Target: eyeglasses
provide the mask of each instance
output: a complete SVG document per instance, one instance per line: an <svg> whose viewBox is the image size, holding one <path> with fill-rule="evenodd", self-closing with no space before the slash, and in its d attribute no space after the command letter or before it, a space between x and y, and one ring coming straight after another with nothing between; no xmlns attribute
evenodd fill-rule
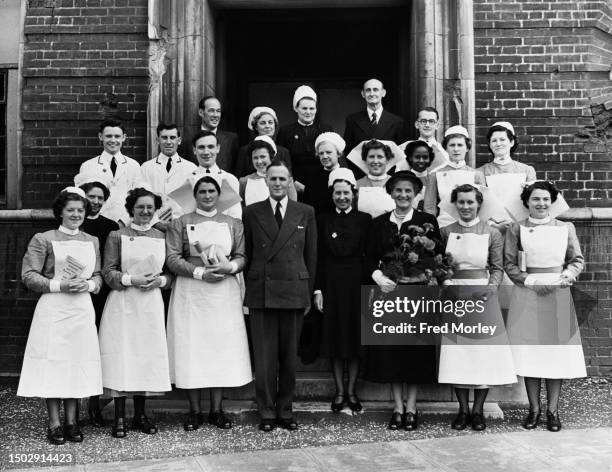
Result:
<svg viewBox="0 0 612 472"><path fill-rule="evenodd" d="M418 123L422 125L428 125L428 124L433 126L434 125L437 123L437 120L433 119L421 119L417 121L419 122Z"/></svg>

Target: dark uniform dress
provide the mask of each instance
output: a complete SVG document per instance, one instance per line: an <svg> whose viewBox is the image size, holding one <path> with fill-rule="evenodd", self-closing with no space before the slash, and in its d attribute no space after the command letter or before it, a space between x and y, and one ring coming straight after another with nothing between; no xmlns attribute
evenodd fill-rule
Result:
<svg viewBox="0 0 612 472"><path fill-rule="evenodd" d="M292 172L294 180L298 181L307 187L316 175L316 171L321 167L320 160L316 157L315 144L315 140L321 133L334 130L331 126L316 122L309 126L303 126L298 121L291 124L280 127L277 138L277 144L283 146L288 149L291 156Z"/></svg>
<svg viewBox="0 0 612 472"><path fill-rule="evenodd" d="M80 230L90 235L98 238L101 255L101 260L104 260L104 250L109 233L119 229L119 225L114 221L107 218L99 214L96 218L86 218ZM109 285L102 284L100 291L96 294L91 293L92 302L94 307L96 327L99 329L100 321L106 300L110 290Z"/></svg>
<svg viewBox="0 0 612 472"><path fill-rule="evenodd" d="M340 213L335 209L318 217L318 271L315 284L315 290L321 290L323 295L324 311L322 319L321 345L320 354L325 357L347 359L354 359L361 356L360 327L360 291L365 279L365 252L371 219L370 215L360 212L353 208L348 214Z"/></svg>
<svg viewBox="0 0 612 472"><path fill-rule="evenodd" d="M331 171L327 170L319 163L317 168L312 170L312 176L310 182L305 188L301 200L302 202L312 206L314 208L317 215L334 210L335 206L330 196L330 189L328 186L328 182ZM339 160L339 167L347 167L346 160L342 155ZM316 156L314 159L319 160Z"/></svg>
<svg viewBox="0 0 612 472"><path fill-rule="evenodd" d="M364 378L372 382L387 383L436 384L437 371L436 367L436 346L407 345L391 345L387 346L367 346L364 373ZM393 249L392 237L399 232L397 225L390 220L391 213L387 212L374 219L372 223L367 245L368 275L379 267L379 262L384 254ZM422 227L426 222L434 225L435 237L440 240L439 228L436 219L431 215L414 209L412 218L403 222L400 229L400 234L407 234L409 225L417 225ZM423 268L433 267L433 258L423 259ZM434 252L442 253L442 246L438 244Z"/></svg>

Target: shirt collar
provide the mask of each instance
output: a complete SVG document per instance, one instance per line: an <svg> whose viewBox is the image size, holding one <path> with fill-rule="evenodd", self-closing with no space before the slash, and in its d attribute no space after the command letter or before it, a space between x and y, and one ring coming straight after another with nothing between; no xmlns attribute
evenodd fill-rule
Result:
<svg viewBox="0 0 612 472"><path fill-rule="evenodd" d="M411 208L409 212L406 214L404 218L400 219L397 217L395 211L390 212L389 222L390 221L398 226L402 226L403 222L411 220L413 216L414 211L415 210Z"/></svg>
<svg viewBox="0 0 612 472"><path fill-rule="evenodd" d="M427 177L428 175L428 171L427 169L421 172L417 171L413 169L411 169L411 172L415 174L417 177L422 178Z"/></svg>
<svg viewBox="0 0 612 472"><path fill-rule="evenodd" d="M510 163L511 161L512 163L512 159L509 155L508 157L504 158L495 157L493 160L494 163L500 165L505 165Z"/></svg>
<svg viewBox="0 0 612 472"><path fill-rule="evenodd" d="M214 209L211 211L205 211L198 208L196 208L196 213L202 216L208 217L212 217L216 215L218 210Z"/></svg>
<svg viewBox="0 0 612 472"><path fill-rule="evenodd" d="M60 225L58 229L61 232L68 235L76 235L79 233L79 229L78 228L73 230L70 229L65 227L62 225Z"/></svg>
<svg viewBox="0 0 612 472"><path fill-rule="evenodd" d="M255 173L255 175L260 178L265 178L266 176L265 172L264 174L260 174L257 170Z"/></svg>
<svg viewBox="0 0 612 472"><path fill-rule="evenodd" d="M480 223L480 220L478 216L472 220L468 222L464 222L464 221L460 219L458 220L457 221L458 224L463 227L472 227Z"/></svg>
<svg viewBox="0 0 612 472"><path fill-rule="evenodd" d="M447 163L447 165L455 169L460 169L466 166L467 165L465 161L466 160L463 160L459 162L455 163L450 160Z"/></svg>
<svg viewBox="0 0 612 472"><path fill-rule="evenodd" d="M284 198L280 200L281 206L283 210L286 210L288 202L288 196L285 196ZM276 210L276 206L278 201L274 199L271 197L269 197L269 201L272 208L272 211L275 212Z"/></svg>
<svg viewBox="0 0 612 472"><path fill-rule="evenodd" d="M552 220L551 219L550 215L546 217L541 219L534 218L530 216L528 217L528 221L534 224L539 225L543 225L548 223Z"/></svg>
<svg viewBox="0 0 612 472"><path fill-rule="evenodd" d="M335 211L339 214L343 213L346 214L350 213L352 210L352 206L349 206L349 208L345 210L340 210L339 208L335 207Z"/></svg>
<svg viewBox="0 0 612 472"><path fill-rule="evenodd" d="M374 181L381 181L387 179L389 176L385 173L379 176L374 176L368 173L367 176L368 179Z"/></svg>
<svg viewBox="0 0 612 472"><path fill-rule="evenodd" d="M100 214L100 212L99 212L95 215L88 215L86 218L90 220L95 220L99 218Z"/></svg>
<svg viewBox="0 0 612 472"><path fill-rule="evenodd" d="M179 162L180 158L180 156L176 153L169 157L164 154L160 152L157 158L158 161L162 160L162 163L166 163L168 159L172 160L172 162Z"/></svg>
<svg viewBox="0 0 612 472"><path fill-rule="evenodd" d="M218 174L222 172L216 163L214 165L208 168L209 169L211 174ZM204 166L199 166L200 172L206 174L207 168L203 167Z"/></svg>
<svg viewBox="0 0 612 472"><path fill-rule="evenodd" d="M377 120L379 120L381 116L383 111L383 107L381 103L378 108L376 110L372 110L368 107L366 107L366 110L368 114L369 119L371 120L372 119L372 115L375 111L376 112Z"/></svg>
<svg viewBox="0 0 612 472"><path fill-rule="evenodd" d="M120 151L113 155L104 150L100 155L100 159L106 162L110 163L114 157L117 164L122 163L124 159L123 160L123 156Z"/></svg>
<svg viewBox="0 0 612 472"><path fill-rule="evenodd" d="M298 122L297 120L298 125L299 125L303 127L309 127L313 125L314 123L314 121L311 122L307 124L302 122L298 119Z"/></svg>
<svg viewBox="0 0 612 472"><path fill-rule="evenodd" d="M143 231L141 232L148 231L150 228L151 230L151 224L139 225L133 222L131 222L130 225L131 228L137 231Z"/></svg>
<svg viewBox="0 0 612 472"><path fill-rule="evenodd" d="M208 131L214 133L216 136L218 128L219 127L212 129L206 128L204 125L201 125L201 130L204 131Z"/></svg>
<svg viewBox="0 0 612 472"><path fill-rule="evenodd" d="M430 137L429 139L425 139L425 138L419 136L418 140L425 141L429 146L433 148L437 146L438 144L437 140L436 140L435 136Z"/></svg>

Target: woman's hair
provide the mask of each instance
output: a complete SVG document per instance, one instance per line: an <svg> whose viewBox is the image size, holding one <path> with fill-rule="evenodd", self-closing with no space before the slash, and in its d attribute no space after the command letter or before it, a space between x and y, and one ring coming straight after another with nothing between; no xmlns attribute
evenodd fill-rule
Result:
<svg viewBox="0 0 612 472"><path fill-rule="evenodd" d="M81 185L80 187L86 194L93 188L98 188L103 191L104 199L105 201L109 199L110 193L109 189L103 184L100 182L94 181L96 182L88 182Z"/></svg>
<svg viewBox="0 0 612 472"><path fill-rule="evenodd" d="M349 184L351 190L353 195L354 200L357 195L357 191L358 191L356 186L346 180L342 179L335 179L329 189L329 191L330 199L333 195L334 190L336 182L337 183L344 183Z"/></svg>
<svg viewBox="0 0 612 472"><path fill-rule="evenodd" d="M149 196L153 198L154 202L155 209L158 210L162 205L162 198L158 195L142 187L138 187L133 189L129 191L126 198L125 207L130 217L134 217L134 207L138 199L141 197Z"/></svg>
<svg viewBox="0 0 612 472"><path fill-rule="evenodd" d="M451 203L456 203L459 193L467 193L474 192L476 200L480 207L483 202L483 195L481 191L476 187L470 184L464 184L456 187L452 190L450 199Z"/></svg>
<svg viewBox="0 0 612 472"><path fill-rule="evenodd" d="M412 156L416 150L420 147L425 147L429 155L430 163L434 160L435 156L433 148L427 144L427 142L420 140L416 140L408 143L406 147L404 152L407 160L409 161Z"/></svg>
<svg viewBox="0 0 612 472"><path fill-rule="evenodd" d="M261 118L264 115L270 115L274 121L275 125L275 134L277 130L278 132L278 126L279 126L277 118L273 115L271 114L267 111L262 111L253 117L253 119L251 122L251 127L252 127L255 134L257 135L257 123Z"/></svg>
<svg viewBox="0 0 612 472"><path fill-rule="evenodd" d="M269 156L271 160L275 157L276 153L273 147L267 142L260 139L251 141L248 145L247 150L247 155L249 159L252 159L252 153L256 150L260 149L264 149L268 150Z"/></svg>
<svg viewBox="0 0 612 472"><path fill-rule="evenodd" d="M75 193L64 191L62 191L55 199L52 206L52 209L55 219L61 222L62 218L62 212L65 207L69 201L80 201L83 203L85 211L85 216L88 216L91 212L91 205L88 199L81 196Z"/></svg>
<svg viewBox="0 0 612 472"><path fill-rule="evenodd" d="M492 155L493 153L490 147L490 141L491 137L494 132L502 131L505 132L509 140L513 140L514 143L510 150L511 153L514 153L518 147L519 144L518 139L511 131L503 126L495 125L490 127L488 131L486 136L487 144Z"/></svg>
<svg viewBox="0 0 612 472"><path fill-rule="evenodd" d="M451 139L456 138L460 138L464 139L464 141L468 150L470 150L472 146L472 142L471 138L465 136L465 135L457 133L453 133L455 134L450 134L444 137L442 142L442 146L445 150L446 149L448 144Z"/></svg>
<svg viewBox="0 0 612 472"><path fill-rule="evenodd" d="M530 197L534 190L538 189L547 191L550 195L551 199L551 203L554 203L557 199L559 192L553 182L547 181L536 181L524 187L521 193L521 199L524 207L528 208L528 202Z"/></svg>
<svg viewBox="0 0 612 472"><path fill-rule="evenodd" d="M380 141L373 139L363 145L361 152L361 158L365 161L370 150L382 149L385 155L387 162L393 158L393 154L390 147Z"/></svg>
<svg viewBox="0 0 612 472"><path fill-rule="evenodd" d="M390 177L385 184L385 189L388 194L392 193L395 186L398 182L404 181L408 181L412 183L415 191L415 195L421 192L423 185L422 181L411 171L399 171Z"/></svg>
<svg viewBox="0 0 612 472"><path fill-rule="evenodd" d="M211 183L216 189L219 195L220 193L221 195L221 190L219 184L213 177L206 175L205 175L199 179L195 184L193 189L193 193L194 197L195 198L201 184L204 183Z"/></svg>

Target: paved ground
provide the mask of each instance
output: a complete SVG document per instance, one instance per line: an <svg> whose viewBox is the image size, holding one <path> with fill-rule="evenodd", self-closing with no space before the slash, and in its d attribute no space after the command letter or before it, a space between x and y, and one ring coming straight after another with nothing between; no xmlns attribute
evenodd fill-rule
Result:
<svg viewBox="0 0 612 472"><path fill-rule="evenodd" d="M512 471L603 472L612 470L612 428L597 428L588 430L580 429L550 433L546 431L520 432L407 441L393 441L362 444L211 455L203 455L180 458L90 464L67 467L53 467L56 472L72 471L95 472L99 471L176 472L230 472L289 471L296 472L333 471L370 472L375 470L386 471L417 471L421 472L438 471L458 472L465 471Z"/></svg>

